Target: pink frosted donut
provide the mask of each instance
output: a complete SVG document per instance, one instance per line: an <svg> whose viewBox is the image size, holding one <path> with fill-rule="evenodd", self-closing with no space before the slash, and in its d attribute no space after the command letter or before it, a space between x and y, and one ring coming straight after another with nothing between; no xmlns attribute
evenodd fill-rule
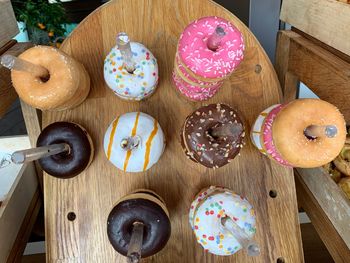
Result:
<svg viewBox="0 0 350 263"><path fill-rule="evenodd" d="M218 84L222 84L224 82L222 81L209 82L198 79L189 74L185 67L179 62L179 59L176 55L175 70L178 70L177 74L179 75L179 71L183 76L179 76L183 79L188 80L187 82L191 82L198 85L202 88L209 88L214 86L218 86Z"/></svg>
<svg viewBox="0 0 350 263"><path fill-rule="evenodd" d="M202 101L207 100L215 95L219 89L221 85L221 83L216 86L214 86L210 88L199 88L201 87L191 85L182 80L174 71L172 76L175 87L179 90L179 92L188 98L192 100L198 101Z"/></svg>
<svg viewBox="0 0 350 263"><path fill-rule="evenodd" d="M262 137L263 137L264 148L265 148L268 155L270 157L279 163L283 165L288 167L292 167L278 152L273 142L272 128L273 122L277 115L282 109L285 105L280 104L271 110L266 118L264 122L262 131L263 131Z"/></svg>
<svg viewBox="0 0 350 263"><path fill-rule="evenodd" d="M234 71L243 59L244 43L241 32L228 21L222 18L211 16L213 17L204 17L197 20L188 25L180 37L178 45L178 54L185 67L191 70L194 74L204 78L217 79L221 79L226 77ZM207 43L208 38L213 34L217 26L221 26L225 30L226 34L221 41L221 43L218 48L214 51L208 48Z"/></svg>

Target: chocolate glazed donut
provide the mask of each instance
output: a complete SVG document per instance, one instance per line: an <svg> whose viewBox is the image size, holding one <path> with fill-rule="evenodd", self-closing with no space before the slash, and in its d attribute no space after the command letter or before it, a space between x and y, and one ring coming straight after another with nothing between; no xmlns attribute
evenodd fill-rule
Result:
<svg viewBox="0 0 350 263"><path fill-rule="evenodd" d="M169 217L161 206L151 200L142 198L134 198L130 199L127 199L117 204L112 210L109 215L107 225L107 233L110 242L116 251L125 256L126 256L131 237L134 222L140 222L144 224L144 233L141 252L143 258L153 255L163 249L170 237L171 231L171 227ZM163 203L159 197L154 194L147 192L141 191L136 194L141 194L150 195L154 198L156 198Z"/></svg>
<svg viewBox="0 0 350 263"><path fill-rule="evenodd" d="M85 129L75 123L65 122L57 122L51 124L44 129L39 136L37 142L37 147L45 146L53 144L64 143L68 144L70 148L70 152L65 152L40 159L39 163L44 171L55 177L62 178L71 178L81 173L91 162L93 154L93 146L90 138Z"/></svg>
<svg viewBox="0 0 350 263"><path fill-rule="evenodd" d="M236 111L229 106L224 104L212 104L200 108L187 117L181 132L181 143L187 157L193 161L201 164L209 168L218 168L230 162L239 152L243 145L243 140L245 135L244 126Z"/></svg>

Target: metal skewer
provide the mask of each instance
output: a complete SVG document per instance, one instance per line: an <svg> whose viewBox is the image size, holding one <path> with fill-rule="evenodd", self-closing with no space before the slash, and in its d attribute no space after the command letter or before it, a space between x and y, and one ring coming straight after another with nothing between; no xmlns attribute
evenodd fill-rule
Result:
<svg viewBox="0 0 350 263"><path fill-rule="evenodd" d="M222 39L226 34L225 30L222 27L218 26L217 26L213 34L208 38L207 42L207 46L210 50L214 51L218 48L221 43Z"/></svg>
<svg viewBox="0 0 350 263"><path fill-rule="evenodd" d="M249 256L258 256L260 253L260 249L257 243L250 238L243 229L238 226L230 217L226 216L221 218L221 222L222 226L232 233L232 234L246 251Z"/></svg>
<svg viewBox="0 0 350 263"><path fill-rule="evenodd" d="M12 70L24 71L34 75L35 76L39 78L45 79L49 77L49 73L47 69L39 65L34 64L25 60L21 59L11 55L3 55L1 58L1 64L5 67L11 70L14 69Z"/></svg>
<svg viewBox="0 0 350 263"><path fill-rule="evenodd" d="M120 50L124 64L124 66L129 73L133 73L135 69L135 64L133 58L132 50L131 49L130 42L129 38L127 34L123 32L122 32L118 34L116 40L119 51Z"/></svg>
<svg viewBox="0 0 350 263"><path fill-rule="evenodd" d="M122 139L120 144L123 149L126 150L131 150L138 147L139 146L141 142L141 138L139 136L135 136L131 137L132 136L125 138Z"/></svg>
<svg viewBox="0 0 350 263"><path fill-rule="evenodd" d="M210 133L211 136L215 138L220 138L225 137L236 136L238 137L243 131L243 126L240 124L236 123L232 123L232 124L229 123L227 124L213 128L212 129Z"/></svg>
<svg viewBox="0 0 350 263"><path fill-rule="evenodd" d="M143 237L144 224L140 222L136 222L133 224L133 228L131 238L128 249L127 256L127 262L130 263L136 263L140 262L141 256L141 251L142 247Z"/></svg>
<svg viewBox="0 0 350 263"><path fill-rule="evenodd" d="M47 157L53 155L68 151L69 153L70 148L68 144L64 143L59 143L61 144L54 144L46 146L29 149L14 152L11 156L11 161L16 164L22 164L28 162L37 160L41 158Z"/></svg>
<svg viewBox="0 0 350 263"><path fill-rule="evenodd" d="M336 136L338 131L337 132L337 127L333 125L309 125L309 126L305 128L304 133L307 137L314 139L321 137L325 137L332 138Z"/></svg>

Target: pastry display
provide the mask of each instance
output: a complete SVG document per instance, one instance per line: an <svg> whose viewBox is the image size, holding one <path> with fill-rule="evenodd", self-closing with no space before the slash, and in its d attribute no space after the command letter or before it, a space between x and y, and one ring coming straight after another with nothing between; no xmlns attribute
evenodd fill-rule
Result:
<svg viewBox="0 0 350 263"><path fill-rule="evenodd" d="M171 226L168 211L164 202L156 193L148 190L138 190L124 197L117 202L108 217L107 226L107 232L109 240L115 250L119 253L129 258L130 262L138 262L140 257L144 258L154 255L164 248L170 237L171 231Z"/></svg>
<svg viewBox="0 0 350 263"><path fill-rule="evenodd" d="M175 86L183 95L192 100L197 101L203 101L212 98L222 85L224 80L229 77L238 66L243 59L244 43L242 35L240 31L228 21L219 17L203 17L193 22L187 26L181 35L178 43L173 72L173 79Z"/></svg>
<svg viewBox="0 0 350 263"><path fill-rule="evenodd" d="M67 122L55 122L43 129L37 140L37 147L42 147L57 144L65 144L69 146L66 151L53 155L39 159L39 163L43 170L54 177L63 178L71 178L83 172L90 164L94 155L94 147L91 138L85 129L81 126L75 123Z"/></svg>
<svg viewBox="0 0 350 263"><path fill-rule="evenodd" d="M253 242L252 239L256 231L256 219L254 211L250 203L244 198L234 193L231 190L221 187L212 186L202 190L195 198L191 205L189 216L189 221L198 243L207 251L213 254L222 256L234 254L244 247L248 250L249 255L255 255L259 254L259 246Z"/></svg>
<svg viewBox="0 0 350 263"><path fill-rule="evenodd" d="M88 95L90 90L90 79L88 74L83 65L62 51L52 47L44 46L35 46L25 51L17 58L8 55L3 57L1 61L3 65L12 69L11 73L11 77L13 85L20 98L29 105L42 110L63 110L75 107L82 103Z"/></svg>
<svg viewBox="0 0 350 263"><path fill-rule="evenodd" d="M104 138L104 150L107 157L117 168L127 172L140 172L145 171L152 167L160 159L165 147L165 138L162 129L157 121L149 115L141 112L130 112L122 115L116 118L107 129Z"/></svg>
<svg viewBox="0 0 350 263"><path fill-rule="evenodd" d="M227 105L223 104L210 104L210 105L199 108L187 117L181 131L181 140L182 146L187 157L193 161L201 164L209 168L218 168L223 166L230 162L238 154L244 143L243 140L245 135L244 126L237 112Z"/></svg>
<svg viewBox="0 0 350 263"><path fill-rule="evenodd" d="M130 42L128 35L121 33L117 37L117 44L110 52L104 60L104 78L110 89L112 89L115 94L121 98L127 100L134 100L138 101L148 97L154 93L158 83L158 68L157 61L153 54L145 46L140 43L134 42Z"/></svg>
<svg viewBox="0 0 350 263"><path fill-rule="evenodd" d="M326 171L331 177L338 185L343 191L350 200L350 144L350 139L349 135L346 139L346 140L345 144L339 155L331 162L323 166L323 167Z"/></svg>
<svg viewBox="0 0 350 263"><path fill-rule="evenodd" d="M272 106L260 113L253 126L251 132L251 138L253 143L261 152L284 166L307 168L319 167L328 163L338 155L343 147L346 136L346 130L344 117L335 106L325 101L317 99L298 99L284 105L279 104Z"/></svg>

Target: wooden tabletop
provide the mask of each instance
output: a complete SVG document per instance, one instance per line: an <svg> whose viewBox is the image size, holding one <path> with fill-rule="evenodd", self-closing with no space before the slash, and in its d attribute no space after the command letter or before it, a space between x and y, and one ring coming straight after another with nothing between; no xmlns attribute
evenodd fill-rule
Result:
<svg viewBox="0 0 350 263"><path fill-rule="evenodd" d="M203 104L220 102L231 105L241 113L245 122L247 135L254 120L260 111L280 100L280 88L276 75L268 58L256 39L243 23L228 11L211 1L203 0L115 0L106 4L94 12L79 25L66 40L61 48L84 64L92 78L92 89L88 98L83 104L72 110L43 113L43 127L55 121L73 121L86 127L93 139L96 151L94 159L87 171L72 179L62 180L45 175L44 182L47 258L49 262L125 262L123 257L114 251L107 238L107 217L115 202L124 195L138 188L147 188L155 191L164 198L170 213L172 228L172 235L164 250L144 262L303 262L303 258L294 181L292 170L277 165L258 152L252 145L247 136L247 144L233 162L217 170L208 169L188 160L181 149L179 131L187 115ZM199 17L214 15L228 19L240 29L244 36L246 48L244 61L216 95L205 103L197 103L191 102L180 96L172 85L171 76L177 42L182 30L192 21ZM205 253L197 242L188 222L188 213L191 201L199 190L210 185L223 185L247 197L256 210L257 220L257 233L255 237L261 248L261 255L255 258L250 258L242 251L231 257L220 257ZM145 173L131 174L117 170L106 158L103 149L104 134L109 124L116 116L131 111L140 111L150 114L158 120L166 135L167 145L164 154L158 163ZM133 41L141 42L151 50L158 60L160 72L160 82L154 95L145 101L132 103L121 100L105 85L103 77L103 60L115 43L115 35L121 31L127 32ZM68 220L68 213L74 213L76 217L74 221ZM268 195L272 189L278 194L274 199Z"/></svg>

